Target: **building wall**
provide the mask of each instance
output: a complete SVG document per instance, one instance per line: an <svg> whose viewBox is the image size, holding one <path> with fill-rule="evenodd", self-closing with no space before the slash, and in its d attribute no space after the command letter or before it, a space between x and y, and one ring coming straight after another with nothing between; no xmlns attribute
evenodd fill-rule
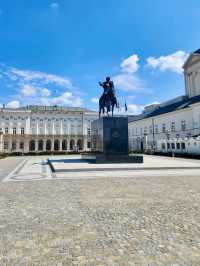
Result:
<svg viewBox="0 0 200 266"><path fill-rule="evenodd" d="M91 128L91 122L99 117L95 112L59 111L34 111L26 110L0 109L0 122L1 140L0 151L8 153L15 152L21 152L25 153L32 152L59 151L81 150L90 151L90 144L91 140L90 136Z"/></svg>
<svg viewBox="0 0 200 266"><path fill-rule="evenodd" d="M190 137L196 135L200 134L200 103L199 103L191 106L191 107L177 111L164 114L157 116L136 121L129 123L129 147L130 151L153 150L159 150L158 144L164 140L171 139L182 139Z"/></svg>
<svg viewBox="0 0 200 266"><path fill-rule="evenodd" d="M184 70L185 80L186 95L190 96L188 97L193 97L199 95L200 95L200 55L191 55L191 56L188 61Z"/></svg>

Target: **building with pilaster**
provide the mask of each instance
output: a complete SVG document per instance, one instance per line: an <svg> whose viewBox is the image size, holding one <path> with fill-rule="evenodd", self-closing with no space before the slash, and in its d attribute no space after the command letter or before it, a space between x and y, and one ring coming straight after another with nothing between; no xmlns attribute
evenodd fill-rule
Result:
<svg viewBox="0 0 200 266"><path fill-rule="evenodd" d="M0 153L11 153L15 152L24 153L64 152L71 151L90 151L91 145L91 122L99 117L96 112L81 108L69 108L54 106L29 106L15 109L5 108L0 108Z"/></svg>
<svg viewBox="0 0 200 266"><path fill-rule="evenodd" d="M190 54L190 55L183 67L185 80L185 95L176 98L163 103L146 106L142 114L130 117L129 120L129 145L130 151L141 151L146 150L164 152L193 153L200 154L200 49Z"/></svg>

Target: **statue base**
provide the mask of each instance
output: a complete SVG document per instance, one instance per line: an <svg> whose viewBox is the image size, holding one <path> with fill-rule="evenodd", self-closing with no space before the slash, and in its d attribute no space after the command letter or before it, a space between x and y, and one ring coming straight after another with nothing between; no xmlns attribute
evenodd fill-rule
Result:
<svg viewBox="0 0 200 266"><path fill-rule="evenodd" d="M82 159L87 161L91 163L100 164L120 163L143 163L143 156L137 155L132 156L126 155L117 155L111 154L113 155L101 154L96 154L92 155L82 154Z"/></svg>
<svg viewBox="0 0 200 266"><path fill-rule="evenodd" d="M92 140L92 151L94 155L89 159L89 156L88 159L89 161L97 163L143 163L143 156L129 156L128 149L128 117L102 117L97 120L93 121L91 126Z"/></svg>

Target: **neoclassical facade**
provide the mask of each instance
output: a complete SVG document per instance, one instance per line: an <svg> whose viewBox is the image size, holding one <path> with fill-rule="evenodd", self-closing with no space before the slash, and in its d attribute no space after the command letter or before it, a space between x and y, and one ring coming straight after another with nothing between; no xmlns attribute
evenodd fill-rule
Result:
<svg viewBox="0 0 200 266"><path fill-rule="evenodd" d="M15 152L24 153L56 152L79 151L90 151L91 147L91 122L99 117L97 113L83 108L68 108L53 106L45 107L47 106L30 106L16 109L0 108L0 153L11 153Z"/></svg>
<svg viewBox="0 0 200 266"><path fill-rule="evenodd" d="M185 153L196 153L200 154L200 49L191 54L183 66L185 81L185 95L176 98L163 103L147 106L142 114L130 117L129 122L129 147L131 151L153 150L153 151Z"/></svg>

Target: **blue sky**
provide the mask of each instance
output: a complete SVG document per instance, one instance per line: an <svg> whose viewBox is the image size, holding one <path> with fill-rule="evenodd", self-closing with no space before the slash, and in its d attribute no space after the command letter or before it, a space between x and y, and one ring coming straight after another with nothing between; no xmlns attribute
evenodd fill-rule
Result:
<svg viewBox="0 0 200 266"><path fill-rule="evenodd" d="M98 81L103 80L108 74L115 80L117 95L122 106L127 102L130 113L139 113L145 105L155 102L160 102L184 94L184 82L181 67L190 52L200 48L200 34L199 30L200 20L200 5L199 0L170 0L166 1L158 0L87 0L81 1L71 0L43 1L35 0L0 0L0 104L6 104L10 106L15 106L31 104L54 104L72 106L80 106L93 109L97 108L97 99L103 90L98 86Z"/></svg>

